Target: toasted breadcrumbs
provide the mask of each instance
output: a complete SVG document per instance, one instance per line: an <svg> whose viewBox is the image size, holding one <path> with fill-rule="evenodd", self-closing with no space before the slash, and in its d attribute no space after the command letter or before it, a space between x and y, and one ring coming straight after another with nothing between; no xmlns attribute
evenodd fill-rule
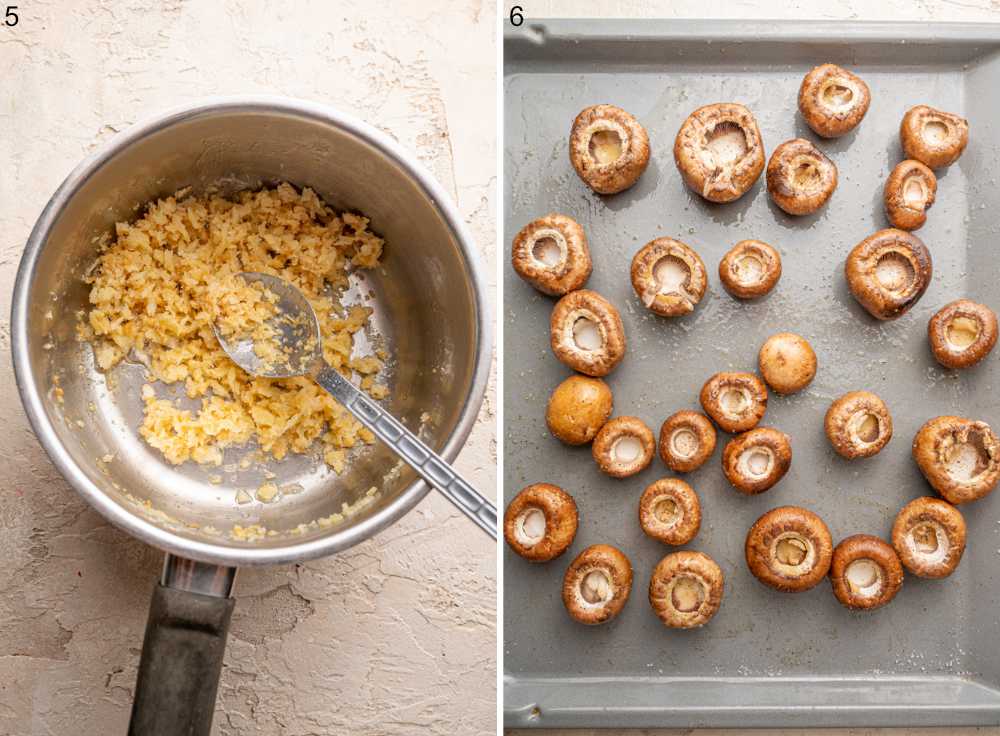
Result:
<svg viewBox="0 0 1000 736"><path fill-rule="evenodd" d="M310 378L268 379L251 377L236 366L220 348L211 326L223 302L238 314L241 283L248 308L266 311L267 298L234 275L242 271L269 273L289 281L304 293L318 316L326 362L346 375L357 372L363 387L375 398L385 397L385 387L374 381L383 363L374 356L351 359L353 335L364 327L372 311L364 306L341 307L328 294L348 285L348 266L370 269L378 265L384 241L369 231L367 217L328 208L313 191L282 184L275 188L223 197L169 197L151 204L145 214L134 223L117 223L115 239L103 249L88 277L91 308L79 326L79 337L92 342L98 367L108 372L128 356L146 365L153 379L169 384L182 383L189 398L202 400L197 410L183 409L157 395L153 385L143 385L144 418L139 434L173 465L188 461L219 466L226 448L256 440L264 452L280 460L290 453L306 453L317 441L321 454L338 473L344 466L345 450L375 438Z"/></svg>

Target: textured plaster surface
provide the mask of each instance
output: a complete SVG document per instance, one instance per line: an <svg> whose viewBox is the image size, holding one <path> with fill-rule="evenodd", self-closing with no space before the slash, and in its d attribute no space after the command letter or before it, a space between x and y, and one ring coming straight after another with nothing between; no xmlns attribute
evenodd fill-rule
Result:
<svg viewBox="0 0 1000 736"><path fill-rule="evenodd" d="M486 261L491 294L495 292L496 113L495 4L484 0L422 0L418 3L91 0L87 2L21 0L19 26L0 29L0 300L8 305L19 256L31 226L53 190L84 155L136 120L207 94L278 93L324 102L364 118L415 152L456 200ZM242 570L215 721L215 734L483 734L495 732L495 551L491 543L435 493L414 512L378 537L330 559L295 566ZM149 596L162 555L107 525L63 481L36 442L17 400L9 359L0 361L0 656L0 735L125 733ZM493 495L496 461L493 386L458 466L477 487ZM9 351L8 307L3 307L0 346Z"/></svg>
<svg viewBox="0 0 1000 736"><path fill-rule="evenodd" d="M881 2L862 0L675 0L666 3L652 0L529 0L523 3L525 18L681 18L812 19L1000 22L1000 0L885 0ZM923 736L1000 736L1000 728L960 728L888 729L861 728L857 729L792 729L755 731L714 729L708 730L678 729L625 730L617 732L631 736L733 736L737 734L766 733L778 736L896 736L901 733ZM547 729L528 730L512 729L504 732L509 736L600 736L607 731ZM506 1L503 9L508 13L512 2Z"/></svg>

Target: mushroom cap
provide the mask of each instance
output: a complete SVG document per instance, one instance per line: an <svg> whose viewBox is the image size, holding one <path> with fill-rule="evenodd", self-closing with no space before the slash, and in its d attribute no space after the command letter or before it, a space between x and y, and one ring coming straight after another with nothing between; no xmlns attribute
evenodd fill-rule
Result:
<svg viewBox="0 0 1000 736"><path fill-rule="evenodd" d="M744 432L756 426L765 414L767 405L767 390L763 382L752 373L734 372L720 372L710 377L703 386L700 393L700 402L705 411L725 432ZM733 389L743 393L746 400L745 409L737 413L728 410L725 405L725 393Z"/></svg>
<svg viewBox="0 0 1000 736"><path fill-rule="evenodd" d="M833 401L825 416L824 425L825 432L834 450L841 456L847 459L869 457L880 452L891 439L893 430L891 415L885 403L876 394L866 391L852 391ZM859 434L868 414L875 417L877 432L874 440L868 441Z"/></svg>
<svg viewBox="0 0 1000 736"><path fill-rule="evenodd" d="M701 552L683 550L665 556L654 569L649 583L649 603L656 614L667 627L684 629L702 627L714 616L720 607L724 591L724 578L721 568L712 558ZM695 602L696 607L689 611L680 610L675 603L675 586L685 578L693 580L701 586L701 598Z"/></svg>
<svg viewBox="0 0 1000 736"><path fill-rule="evenodd" d="M504 537L511 549L523 558L533 562L545 562L562 555L572 543L578 527L578 511L573 497L557 486L546 483L536 483L523 488L509 504L504 515ZM544 535L533 545L518 526L522 524L522 515L534 509L541 511L545 519Z"/></svg>
<svg viewBox="0 0 1000 736"><path fill-rule="evenodd" d="M627 557L618 549L610 545L598 544L586 548L574 559L565 573L562 592L563 602L571 617L583 624L594 625L605 623L618 615L627 601L631 590L633 574L631 565ZM581 588L588 574L596 571L604 574L609 584L611 597L605 601L590 602L581 594Z"/></svg>
<svg viewBox="0 0 1000 736"><path fill-rule="evenodd" d="M824 205L832 195L838 183L838 172L835 163L807 140L798 138L781 143L773 152L767 166L766 180L768 191L775 204L788 214L798 216L812 213Z"/></svg>
<svg viewBox="0 0 1000 736"><path fill-rule="evenodd" d="M706 462L714 451L716 444L716 431L710 420L703 414L688 410L681 410L668 417L661 426L658 446L661 459L673 472L691 472ZM673 447L674 434L680 430L685 430L693 436L695 445L689 452Z"/></svg>
<svg viewBox="0 0 1000 736"><path fill-rule="evenodd" d="M997 340L998 324L996 314L987 306L965 299L959 299L946 305L931 318L928 325L928 337L934 357L942 365L949 368L958 369L970 367L982 361L992 350ZM976 337L967 345L958 345L949 340L949 328L953 321L960 318L976 326Z"/></svg>
<svg viewBox="0 0 1000 736"><path fill-rule="evenodd" d="M922 241L913 234L897 229L884 229L870 235L853 248L845 261L845 274L850 290L857 301L874 317L881 320L893 320L905 314L923 295L932 278L933 271L930 253Z"/></svg>
<svg viewBox="0 0 1000 736"><path fill-rule="evenodd" d="M806 74L800 87L798 99L799 109L806 123L816 134L826 138L839 137L853 130L861 121L870 106L870 90L862 78L839 66L827 63L816 67ZM850 94L847 98L840 90L845 90Z"/></svg>
<svg viewBox="0 0 1000 736"><path fill-rule="evenodd" d="M918 466L930 485L949 502L956 505L980 499L992 492L1000 476L1000 441L987 423L954 416L938 416L926 422L917 433L912 444L912 454Z"/></svg>
<svg viewBox="0 0 1000 736"><path fill-rule="evenodd" d="M612 371L625 355L625 340L623 324L618 311L609 301L594 291L582 289L566 294L555 304L550 320L550 339L553 352L559 360L572 369L593 377L603 377ZM578 346L574 337L574 329L577 319L586 319L596 324L602 339L602 347L595 350L585 350Z"/></svg>
<svg viewBox="0 0 1000 736"><path fill-rule="evenodd" d="M960 157L968 142L969 128L967 120L957 115L941 111L925 105L917 105L906 112L901 122L900 135L903 150L907 158L916 160L933 169L949 165ZM935 132L931 135L924 135L931 125Z"/></svg>
<svg viewBox="0 0 1000 736"><path fill-rule="evenodd" d="M736 103L717 103L697 108L683 123L675 139L674 150L675 162L687 187L711 202L729 202L739 198L749 189L761 174L765 163L764 147L756 120L748 108ZM718 160L710 145L713 139L738 130L742 133L742 153L731 160Z"/></svg>
<svg viewBox="0 0 1000 736"><path fill-rule="evenodd" d="M763 583L777 590L787 592L799 592L812 588L826 576L831 563L833 546L829 530L820 517L814 513L803 508L791 506L783 506L771 510L762 515L749 530L745 545L745 557L751 573ZM805 557L799 566L792 567L779 562L775 556L778 543L789 537L803 540L807 545Z"/></svg>
<svg viewBox="0 0 1000 736"><path fill-rule="evenodd" d="M911 574L926 578L941 578L949 576L960 562L966 545L966 524L960 511L949 503L933 497L920 497L906 504L899 512L894 522L892 532L892 544L902 563ZM919 527L935 534L934 548L925 552L920 550L910 531Z"/></svg>
<svg viewBox="0 0 1000 736"><path fill-rule="evenodd" d="M611 477L624 478L642 471L651 463L655 450L655 440L652 431L641 419L633 416L622 416L609 420L600 430L592 442L592 455L600 470ZM640 443L640 453L633 459L621 459L616 456L616 444L624 438L634 438Z"/></svg>
<svg viewBox="0 0 1000 736"><path fill-rule="evenodd" d="M648 165L650 153L647 131L631 114L616 106L607 104L599 104L584 109L576 117L571 129L569 143L570 162L582 181L598 194L614 194L629 188L637 181ZM617 135L621 150L619 157L612 161L603 163L594 156L591 150L591 140L595 133L606 133Z"/></svg>
<svg viewBox="0 0 1000 736"><path fill-rule="evenodd" d="M724 474L734 488L747 495L754 495L767 491L783 478L790 467L792 456L790 437L777 429L766 427L757 427L734 437L727 443L723 451L722 462ZM761 473L755 474L750 466L755 451L764 457L766 464Z"/></svg>
<svg viewBox="0 0 1000 736"><path fill-rule="evenodd" d="M843 605L854 610L872 610L887 604L895 597L902 585L904 576L900 560L893 547L878 537L864 534L857 534L842 540L834 550L829 574L834 594ZM851 579L850 564L863 560L871 561L878 569L876 579L867 585L861 586Z"/></svg>
<svg viewBox="0 0 1000 736"><path fill-rule="evenodd" d="M592 273L592 263L586 236L582 227L573 219L557 213L551 213L528 223L515 237L512 246L512 266L519 276L540 292L553 296L560 296L583 287ZM558 249L558 256L552 264L539 258L535 248L540 244L551 244L550 248Z"/></svg>
<svg viewBox="0 0 1000 736"><path fill-rule="evenodd" d="M768 244L757 240L744 240L737 243L725 255L719 265L719 275L725 289L733 296L740 299L751 299L763 296L771 291L777 283L782 273L781 257L777 250ZM750 268L744 267L748 261L752 262Z"/></svg>
<svg viewBox="0 0 1000 736"><path fill-rule="evenodd" d="M548 401L546 413L546 423L551 433L566 444L573 445L582 445L590 442L609 418L613 409L613 397L610 388L601 379L573 374L560 383L553 392Z"/></svg>
<svg viewBox="0 0 1000 736"><path fill-rule="evenodd" d="M805 338L790 332L781 332L768 338L759 351L758 360L760 372L768 386L779 394L792 394L805 388L813 381L817 368L817 358L810 344Z"/></svg>
<svg viewBox="0 0 1000 736"><path fill-rule="evenodd" d="M936 198L937 180L932 170L919 161L908 159L896 165L888 178L884 190L884 203L887 216L894 228L910 231L918 229L926 222L926 212L933 204Z"/></svg>
<svg viewBox="0 0 1000 736"><path fill-rule="evenodd" d="M683 315L692 312L704 295L707 284L707 275L703 261L694 250L682 242L666 237L661 237L649 242L634 255L631 265L631 279L634 290L644 305L657 314L670 317Z"/></svg>
<svg viewBox="0 0 1000 736"><path fill-rule="evenodd" d="M647 536L670 545L683 545L691 541L699 532L701 520L701 510L699 498L693 488L682 480L675 478L665 478L655 481L646 488L640 499L638 514L641 528ZM665 520L660 517L657 509L667 500L674 504L675 513L669 518Z"/></svg>

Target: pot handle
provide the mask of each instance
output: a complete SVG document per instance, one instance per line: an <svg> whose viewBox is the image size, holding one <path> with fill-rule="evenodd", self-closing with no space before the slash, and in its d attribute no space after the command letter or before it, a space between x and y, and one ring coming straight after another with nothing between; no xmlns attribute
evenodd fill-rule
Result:
<svg viewBox="0 0 1000 736"><path fill-rule="evenodd" d="M162 577L154 589L144 639L128 733L133 736L209 736L227 637L234 601L230 596L237 568L223 567L198 562L167 554Z"/></svg>

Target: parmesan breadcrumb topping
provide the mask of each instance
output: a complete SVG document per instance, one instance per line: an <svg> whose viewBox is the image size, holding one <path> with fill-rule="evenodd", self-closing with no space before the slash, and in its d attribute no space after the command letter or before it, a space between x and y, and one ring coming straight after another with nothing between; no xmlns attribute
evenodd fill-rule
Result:
<svg viewBox="0 0 1000 736"><path fill-rule="evenodd" d="M305 453L317 445L327 463L339 473L344 467L347 449L375 440L372 435L310 378L270 379L252 377L237 367L219 346L212 325L223 305L230 320L245 317L258 326L269 313L268 295L234 275L244 271L270 273L290 282L304 293L318 316L325 362L345 374L359 373L362 387L378 400L388 393L376 380L383 363L376 355L351 359L353 335L364 327L372 311L364 306L341 307L329 294L348 285L348 267L377 267L384 241L369 231L365 216L331 210L309 188L299 192L287 183L273 189L241 192L232 198L177 196L155 201L135 223L117 223L115 239L104 247L88 277L91 307L77 329L81 338L92 343L98 367L109 372L127 357L146 364L153 379L168 384L182 383L189 398L200 399L200 407L192 411L158 396L152 384L143 385L144 420L138 432L173 465L189 461L219 466L226 448L257 440L262 451L280 460L289 453Z"/></svg>

